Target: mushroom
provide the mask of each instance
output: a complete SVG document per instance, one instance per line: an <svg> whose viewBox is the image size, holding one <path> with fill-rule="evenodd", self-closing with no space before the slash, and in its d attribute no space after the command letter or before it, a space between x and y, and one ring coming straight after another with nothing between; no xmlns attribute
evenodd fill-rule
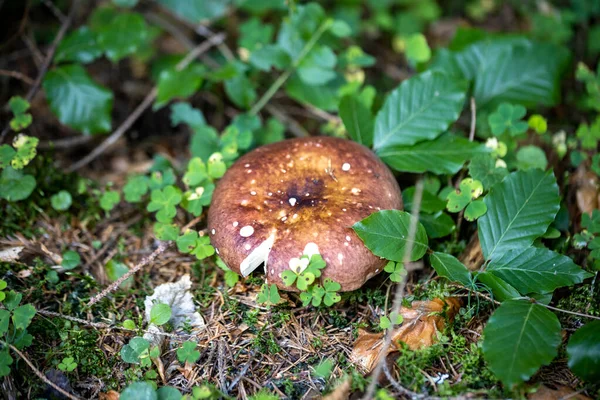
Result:
<svg viewBox="0 0 600 400"><path fill-rule="evenodd" d="M285 286L280 276L281 272L294 266L302 255L320 254L327 264L320 279L329 278L339 283L342 291L355 290L380 271L387 262L368 251L351 226L377 210L402 208L402 200L398 184L390 171L373 152L361 145L348 140L330 137L313 137L286 140L261 147L243 156L230 167L216 187L208 215L208 228L211 241L216 251L229 268L245 277L263 263L267 281L285 290L296 290Z"/></svg>

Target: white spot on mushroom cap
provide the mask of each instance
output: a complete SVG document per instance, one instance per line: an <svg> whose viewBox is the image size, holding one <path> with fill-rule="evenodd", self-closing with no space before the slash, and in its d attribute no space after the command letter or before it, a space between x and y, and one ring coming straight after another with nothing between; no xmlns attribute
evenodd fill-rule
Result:
<svg viewBox="0 0 600 400"><path fill-rule="evenodd" d="M345 238L347 241L351 241L351 238L348 234Z"/></svg>
<svg viewBox="0 0 600 400"><path fill-rule="evenodd" d="M232 227L236 227L240 224L239 223L238 221L234 221L232 225L234 226Z"/></svg>
<svg viewBox="0 0 600 400"><path fill-rule="evenodd" d="M296 206L295 205L297 201L297 199L293 197L291 197L290 199L289 197L289 201L288 199L290 205L292 206Z"/></svg>
<svg viewBox="0 0 600 400"><path fill-rule="evenodd" d="M217 255L221 254L219 253L219 249L217 248L215 248L215 251Z"/></svg>
<svg viewBox="0 0 600 400"><path fill-rule="evenodd" d="M361 192L361 190L357 188L352 188L351 191L352 194L357 195Z"/></svg>
<svg viewBox="0 0 600 400"><path fill-rule="evenodd" d="M348 163L344 163L342 166L342 170L345 171L349 171L351 167L352 166Z"/></svg>
<svg viewBox="0 0 600 400"><path fill-rule="evenodd" d="M256 191L252 191L249 193L253 196L254 196L258 193Z"/></svg>
<svg viewBox="0 0 600 400"><path fill-rule="evenodd" d="M338 253L337 257L341 265L342 263L343 265L343 261L344 257L342 253Z"/></svg>
<svg viewBox="0 0 600 400"><path fill-rule="evenodd" d="M240 272L243 277L247 276L257 268L260 264L264 263L266 268L268 260L269 254L273 246L275 239L275 235L273 234L270 236L258 246L241 262L240 267Z"/></svg>
<svg viewBox="0 0 600 400"><path fill-rule="evenodd" d="M246 250L250 250L251 246L249 243L244 246Z"/></svg>
<svg viewBox="0 0 600 400"><path fill-rule="evenodd" d="M240 236L245 237L249 237L254 233L254 229L252 226L248 225L243 227L242 227L239 232Z"/></svg>
<svg viewBox="0 0 600 400"><path fill-rule="evenodd" d="M217 231L213 228L211 231L211 233L213 236L216 232Z"/></svg>

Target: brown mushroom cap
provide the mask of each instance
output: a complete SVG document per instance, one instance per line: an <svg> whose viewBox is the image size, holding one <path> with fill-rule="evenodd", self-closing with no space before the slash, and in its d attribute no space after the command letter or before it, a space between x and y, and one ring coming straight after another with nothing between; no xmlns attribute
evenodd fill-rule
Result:
<svg viewBox="0 0 600 400"><path fill-rule="evenodd" d="M369 251L352 229L352 225L378 210L402 208L402 200L399 187L393 175L374 153L365 147L349 140L329 137L311 137L286 140L261 147L243 156L230 167L215 189L208 215L208 226L211 242L222 259L232 270L245 276L266 260L266 280L285 290L296 290L284 285L280 276L281 272L289 269L290 259L302 257L303 253L318 251L326 262L321 279L328 278L340 283L342 291L355 290L380 271L386 262Z"/></svg>

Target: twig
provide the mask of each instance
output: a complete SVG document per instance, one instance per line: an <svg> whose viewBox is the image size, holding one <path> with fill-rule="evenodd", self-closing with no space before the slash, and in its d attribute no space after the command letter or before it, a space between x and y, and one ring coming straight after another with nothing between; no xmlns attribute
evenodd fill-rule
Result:
<svg viewBox="0 0 600 400"><path fill-rule="evenodd" d="M471 117L469 137L469 141L473 141L475 136L476 126L476 103L474 97L470 97L470 101ZM455 233L455 238L459 238L458 237L460 230L464 217L465 207L459 213L457 217L457 221ZM456 180L455 187L458 189L461 181L463 180L466 173L466 170L463 168L460 173L458 179Z"/></svg>
<svg viewBox="0 0 600 400"><path fill-rule="evenodd" d="M406 266L411 260L411 256L416 233L424 184L422 178L417 181L415 188L415 192L413 198L413 208L403 256L403 264ZM371 376L371 380L363 398L365 400L369 400L373 398L379 377L384 366L386 357L381 355L387 354L387 350L392 342L393 333L394 329L387 329L383 344L379 351L378 360L377 364ZM394 299L390 315L399 315L406 284L406 275L397 285Z"/></svg>
<svg viewBox="0 0 600 400"><path fill-rule="evenodd" d="M44 61L40 69L37 77L32 86L25 97L28 102L30 102L39 89L43 79L53 59L57 47L62 40L73 19L80 2L80 0L73 0L71 8L67 17L61 26L48 51ZM3 142L6 135L10 130L10 126L8 123L0 135L0 144Z"/></svg>
<svg viewBox="0 0 600 400"><path fill-rule="evenodd" d="M6 76L17 79L24 82L30 86L34 84L34 80L26 75L16 71L12 71L8 70L0 69L0 75L2 76Z"/></svg>
<svg viewBox="0 0 600 400"><path fill-rule="evenodd" d="M153 252L143 259L130 270L94 297L88 302L87 306L90 307L118 288L124 281L150 263L154 261L157 257L163 253L172 245L173 241L162 241L159 245ZM203 218L200 216L195 218L182 228L182 232L183 232L195 225Z"/></svg>
<svg viewBox="0 0 600 400"><path fill-rule="evenodd" d="M577 312L558 308L538 302L536 300L536 304L540 305L554 311L556 311L569 314L592 319L600 320L600 317L595 316Z"/></svg>
<svg viewBox="0 0 600 400"><path fill-rule="evenodd" d="M128 278L136 273L144 267L155 260L158 256L165 252L170 246L173 243L169 241L163 241L151 254L144 258L143 258L141 262L136 265L130 270L106 288L94 297L88 302L87 306L90 307L105 297L110 293L114 291Z"/></svg>
<svg viewBox="0 0 600 400"><path fill-rule="evenodd" d="M76 396L71 394L60 387L51 381L36 367L33 364L23 353L11 344L7 344L10 349L15 353L24 361L28 364L28 365L39 378L58 392L67 398L73 400L79 400L80 398Z"/></svg>
<svg viewBox="0 0 600 400"><path fill-rule="evenodd" d="M88 164L95 159L111 146L118 141L121 137L133 124L152 103L158 94L158 89L156 85L137 107L112 134L89 154L85 157L71 166L65 171L68 173L73 172ZM192 61L215 45L222 42L226 36L221 33L208 39L190 51L184 59L177 64L176 69L178 72L188 66Z"/></svg>
<svg viewBox="0 0 600 400"><path fill-rule="evenodd" d="M394 388L399 392L405 395L410 397L412 399L421 399L427 396L412 391L400 385L392 376L386 362L383 365L383 371L386 377Z"/></svg>
<svg viewBox="0 0 600 400"><path fill-rule="evenodd" d="M57 8L51 0L42 0L45 6L49 8L50 10L61 23L64 23L66 19L65 15Z"/></svg>
<svg viewBox="0 0 600 400"><path fill-rule="evenodd" d="M277 79L251 109L249 112L250 115L257 115L262 109L279 89L287 80L320 38L325 31L329 28L330 22L324 21L303 48L297 57L289 68L277 78Z"/></svg>

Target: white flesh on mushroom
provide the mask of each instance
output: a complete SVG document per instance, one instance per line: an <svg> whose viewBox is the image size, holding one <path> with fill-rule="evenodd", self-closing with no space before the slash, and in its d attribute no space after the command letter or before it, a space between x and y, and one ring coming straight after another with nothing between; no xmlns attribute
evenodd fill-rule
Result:
<svg viewBox="0 0 600 400"><path fill-rule="evenodd" d="M264 263L266 270L267 261L275 240L275 235L273 234L270 236L258 246L241 262L240 267L240 272L243 277L247 277L251 273L261 264Z"/></svg>

